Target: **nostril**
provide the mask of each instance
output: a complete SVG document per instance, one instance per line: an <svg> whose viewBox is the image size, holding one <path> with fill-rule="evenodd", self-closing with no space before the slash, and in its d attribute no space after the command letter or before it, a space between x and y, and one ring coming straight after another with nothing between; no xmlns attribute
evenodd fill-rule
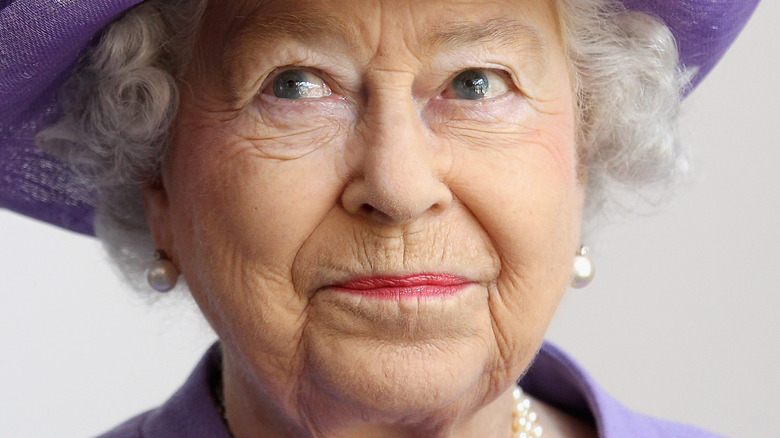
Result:
<svg viewBox="0 0 780 438"><path fill-rule="evenodd" d="M358 212L361 215L367 218L371 218L373 220L384 223L390 223L394 222L403 221L403 219L400 219L398 215L392 214L380 208L375 208L372 204L368 203L364 203L359 207Z"/></svg>
<svg viewBox="0 0 780 438"><path fill-rule="evenodd" d="M342 193L341 200L342 207L350 214L359 216L380 223L393 224L406 222L426 213L439 214L446 210L452 201L452 194L447 186L442 182L427 175L422 174L413 181L400 180L382 175L372 175L349 182Z"/></svg>

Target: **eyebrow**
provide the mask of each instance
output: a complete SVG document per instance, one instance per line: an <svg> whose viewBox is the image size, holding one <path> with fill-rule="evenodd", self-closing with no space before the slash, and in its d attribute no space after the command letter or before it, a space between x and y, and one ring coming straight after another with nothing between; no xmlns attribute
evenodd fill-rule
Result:
<svg viewBox="0 0 780 438"><path fill-rule="evenodd" d="M226 45L228 49L224 54L224 61L232 60L249 46L271 42L287 37L306 43L323 42L331 41L335 38L352 52L360 50L357 43L362 36L357 29L345 25L339 17L310 11L298 11L294 13L253 14L245 18L239 27L231 32ZM467 23L455 22L438 25L424 33L420 41L424 51L428 52L490 42L512 47L522 42L525 46L541 53L545 51L544 40L536 27L514 19L504 18L498 18L476 23Z"/></svg>
<svg viewBox="0 0 780 438"><path fill-rule="evenodd" d="M278 42L287 39L295 40L304 44L331 45L336 41L338 45L353 52L358 50L359 32L348 26L341 20L334 16L309 11L283 12L265 12L256 11L245 16L237 17L238 21L229 29L223 42L224 51L220 55L220 76L226 79L226 86L233 102L237 102L242 89L246 86L240 78L242 72L245 72L246 63L252 56L263 53L272 53L277 47Z"/></svg>
<svg viewBox="0 0 780 438"><path fill-rule="evenodd" d="M514 47L521 43L529 49L541 56L546 50L545 41L536 27L514 19L502 18L498 18L476 23L446 23L435 27L423 35L421 41L424 48L429 51L440 49L452 49L460 47L485 43L496 43L501 46Z"/></svg>
<svg viewBox="0 0 780 438"><path fill-rule="evenodd" d="M338 17L309 11L298 11L294 13L286 12L265 14L255 13L243 18L242 22L235 29L230 31L225 43L227 49L222 57L224 61L234 60L244 54L247 49L272 44L282 39L289 38L305 43L326 43L335 39L341 44L347 46L349 50L357 50L357 42L360 38L359 32L355 29L345 25Z"/></svg>
<svg viewBox="0 0 780 438"><path fill-rule="evenodd" d="M364 37L358 28L346 25L340 17L312 11L280 12L276 13L261 13L257 11L244 17L229 31L225 40L225 50L221 56L222 77L229 78L237 71L241 71L248 54L253 53L259 48L263 51L273 50L276 43L284 39L292 39L305 44L312 44L342 47L350 53L358 53L364 50L358 42ZM487 43L517 50L521 50L541 60L545 60L545 41L536 27L515 19L497 18L475 23L449 22L438 25L424 32L420 39L420 47L424 53L432 54L437 51L455 49ZM235 82L229 80L231 90L236 93Z"/></svg>

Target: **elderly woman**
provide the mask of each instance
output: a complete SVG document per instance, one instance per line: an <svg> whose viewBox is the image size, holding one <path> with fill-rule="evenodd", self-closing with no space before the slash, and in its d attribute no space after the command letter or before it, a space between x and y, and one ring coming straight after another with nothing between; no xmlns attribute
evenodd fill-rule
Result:
<svg viewBox="0 0 780 438"><path fill-rule="evenodd" d="M27 161L4 167L13 181L39 181L35 194L10 186L6 206L85 233L95 232L131 281L143 275L154 290L169 291L180 277L219 338L181 389L168 402L115 428L106 437L512 437L706 437L706 432L632 413L601 391L569 357L541 341L565 288L586 286L593 273L580 230L610 198L610 186L666 185L684 166L673 129L680 99L709 71L747 19L756 1L738 3L583 0L407 1L145 1L92 2L63 12L50 0L18 0L5 5L0 16L12 31L1 38L13 50L0 121L3 148ZM57 36L32 43L24 39L53 28ZM37 133L37 144L53 156L40 154L28 141ZM21 47L32 48L33 62L19 55ZM79 179L60 171L66 161ZM84 52L74 70L69 63Z"/></svg>

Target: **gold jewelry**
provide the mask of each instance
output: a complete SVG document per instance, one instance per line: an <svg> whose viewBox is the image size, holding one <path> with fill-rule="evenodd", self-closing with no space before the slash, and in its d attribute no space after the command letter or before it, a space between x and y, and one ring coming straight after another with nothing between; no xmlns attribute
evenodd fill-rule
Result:
<svg viewBox="0 0 780 438"><path fill-rule="evenodd" d="M519 385L515 385L513 392L513 399L514 403L512 425L512 438L537 438L542 437L543 431L542 427L536 424L537 420L537 414L530 410L530 399L526 397Z"/></svg>

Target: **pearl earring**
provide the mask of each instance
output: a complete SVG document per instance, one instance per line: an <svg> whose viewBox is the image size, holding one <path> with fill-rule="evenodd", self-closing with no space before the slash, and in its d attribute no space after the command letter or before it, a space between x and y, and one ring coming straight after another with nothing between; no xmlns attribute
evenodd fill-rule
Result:
<svg viewBox="0 0 780 438"><path fill-rule="evenodd" d="M179 272L175 265L168 259L166 253L162 250L156 250L154 255L155 259L147 271L147 280L150 286L155 290L159 292L168 292L176 285L178 278Z"/></svg>
<svg viewBox="0 0 780 438"><path fill-rule="evenodd" d="M595 274L595 270L591 261L587 255L589 251L588 246L582 245L579 250L573 261L573 269L571 285L574 288L585 288L591 281Z"/></svg>

